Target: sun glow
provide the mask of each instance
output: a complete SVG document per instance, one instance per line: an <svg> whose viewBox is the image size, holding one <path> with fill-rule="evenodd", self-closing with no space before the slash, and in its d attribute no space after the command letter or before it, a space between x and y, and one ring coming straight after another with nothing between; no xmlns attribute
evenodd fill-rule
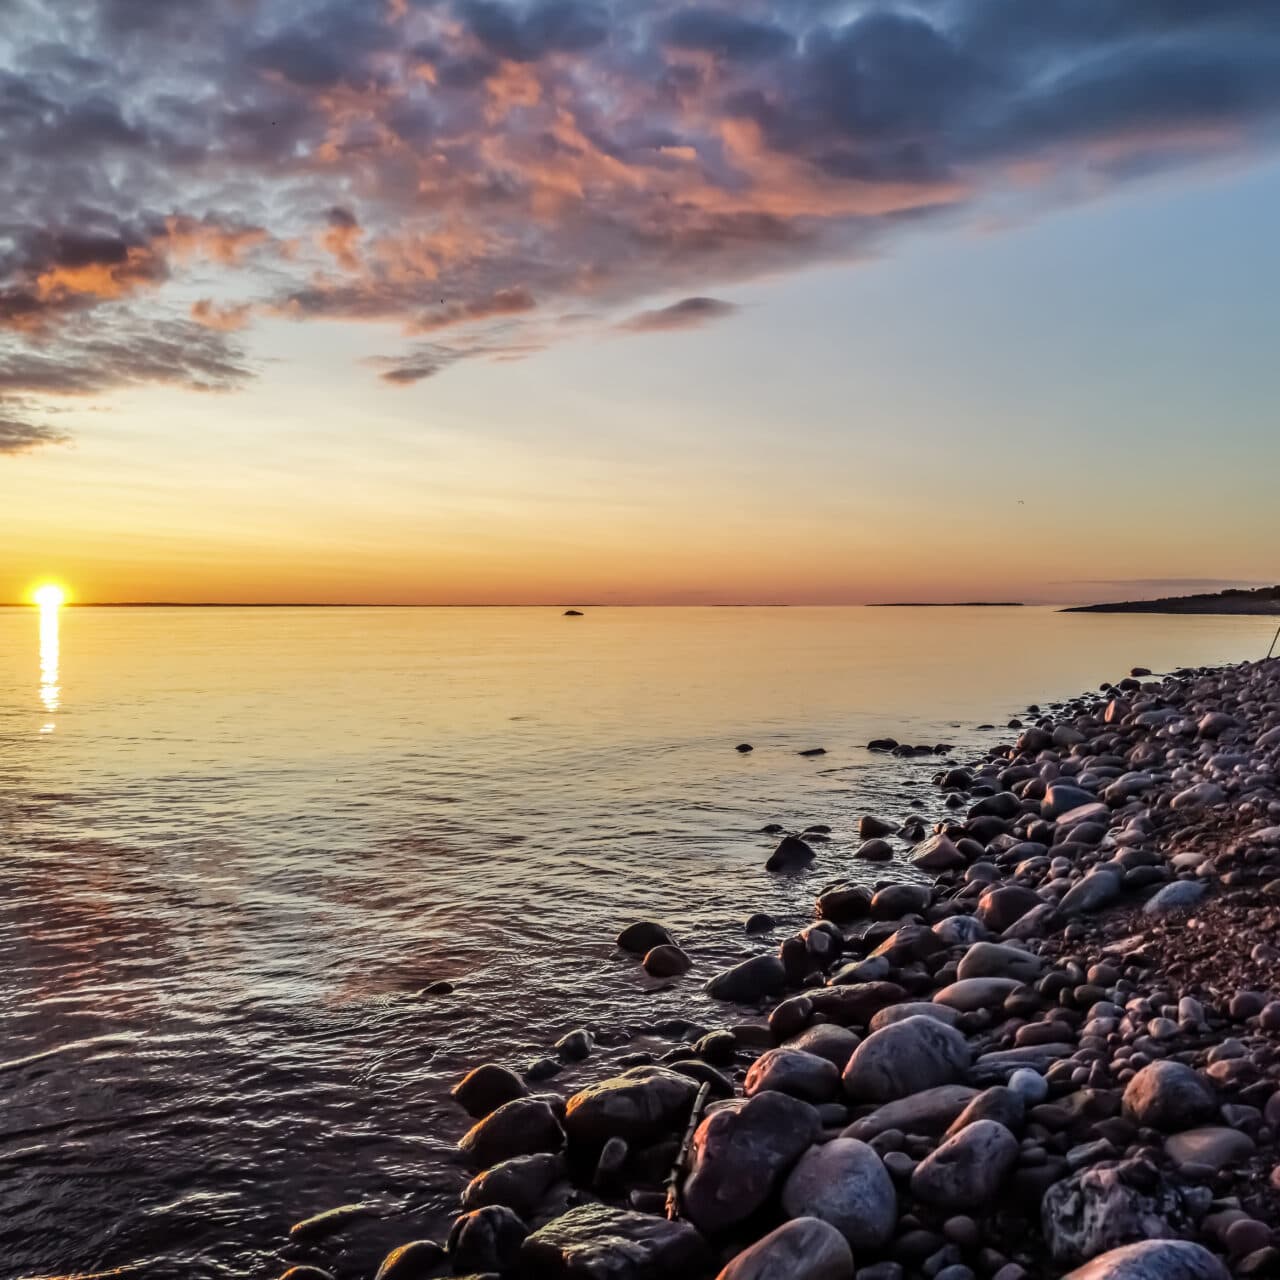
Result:
<svg viewBox="0 0 1280 1280"><path fill-rule="evenodd" d="M66 601L66 591L60 585L49 583L37 587L32 594L33 602L43 610L55 610L61 607Z"/></svg>

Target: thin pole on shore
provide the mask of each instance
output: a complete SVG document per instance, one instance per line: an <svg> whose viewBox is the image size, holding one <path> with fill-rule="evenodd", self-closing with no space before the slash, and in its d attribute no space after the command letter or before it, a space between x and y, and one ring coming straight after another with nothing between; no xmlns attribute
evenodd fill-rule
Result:
<svg viewBox="0 0 1280 1280"><path fill-rule="evenodd" d="M1267 654L1267 661L1271 658L1276 646L1277 642L1280 642L1280 628L1279 626Z"/></svg>

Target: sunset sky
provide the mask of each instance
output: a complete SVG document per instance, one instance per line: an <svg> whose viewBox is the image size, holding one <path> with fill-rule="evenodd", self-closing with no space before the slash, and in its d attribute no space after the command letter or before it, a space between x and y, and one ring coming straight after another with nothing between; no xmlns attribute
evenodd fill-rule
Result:
<svg viewBox="0 0 1280 1280"><path fill-rule="evenodd" d="M665 0L0 0L0 600L20 601L39 579L67 582L77 600L310 601L421 603L853 602L888 599L1083 600L1280 581L1280 358L1280 5L1273 0L829 0L680 4Z"/></svg>

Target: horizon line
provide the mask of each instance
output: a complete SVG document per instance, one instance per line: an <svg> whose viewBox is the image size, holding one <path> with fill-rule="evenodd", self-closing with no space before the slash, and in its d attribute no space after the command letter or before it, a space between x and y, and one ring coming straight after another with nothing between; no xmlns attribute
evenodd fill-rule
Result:
<svg viewBox="0 0 1280 1280"><path fill-rule="evenodd" d="M322 608L345 609L370 608L403 609L454 608L466 609L509 608L542 609L669 608L815 608L968 607L1026 607L1027 602L978 601L966 602L938 601L881 602L871 601L806 601L670 602L653 601L594 603L549 602L545 603L515 602L463 603L312 601L156 601L68 601L59 607L66 609L91 608L240 608L299 609ZM33 602L20 600L0 603L0 608L40 608ZM1035 601L1030 604L1055 605L1066 601Z"/></svg>

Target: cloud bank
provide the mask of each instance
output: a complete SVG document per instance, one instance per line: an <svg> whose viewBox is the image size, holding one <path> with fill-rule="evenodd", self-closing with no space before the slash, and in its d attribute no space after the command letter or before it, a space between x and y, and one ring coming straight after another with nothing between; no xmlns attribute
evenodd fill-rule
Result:
<svg viewBox="0 0 1280 1280"><path fill-rule="evenodd" d="M170 0L0 0L0 183L0 453L56 442L30 414L44 399L152 382L226 390L253 376L253 325L267 317L386 325L388 349L379 376L394 386L421 381L464 359L515 359L582 330L688 329L728 313L709 291L789 268L881 251L899 230L931 221L1036 210L1103 194L1152 174L1271 149L1280 125L1280 5L1268 0L760 0Z"/></svg>

